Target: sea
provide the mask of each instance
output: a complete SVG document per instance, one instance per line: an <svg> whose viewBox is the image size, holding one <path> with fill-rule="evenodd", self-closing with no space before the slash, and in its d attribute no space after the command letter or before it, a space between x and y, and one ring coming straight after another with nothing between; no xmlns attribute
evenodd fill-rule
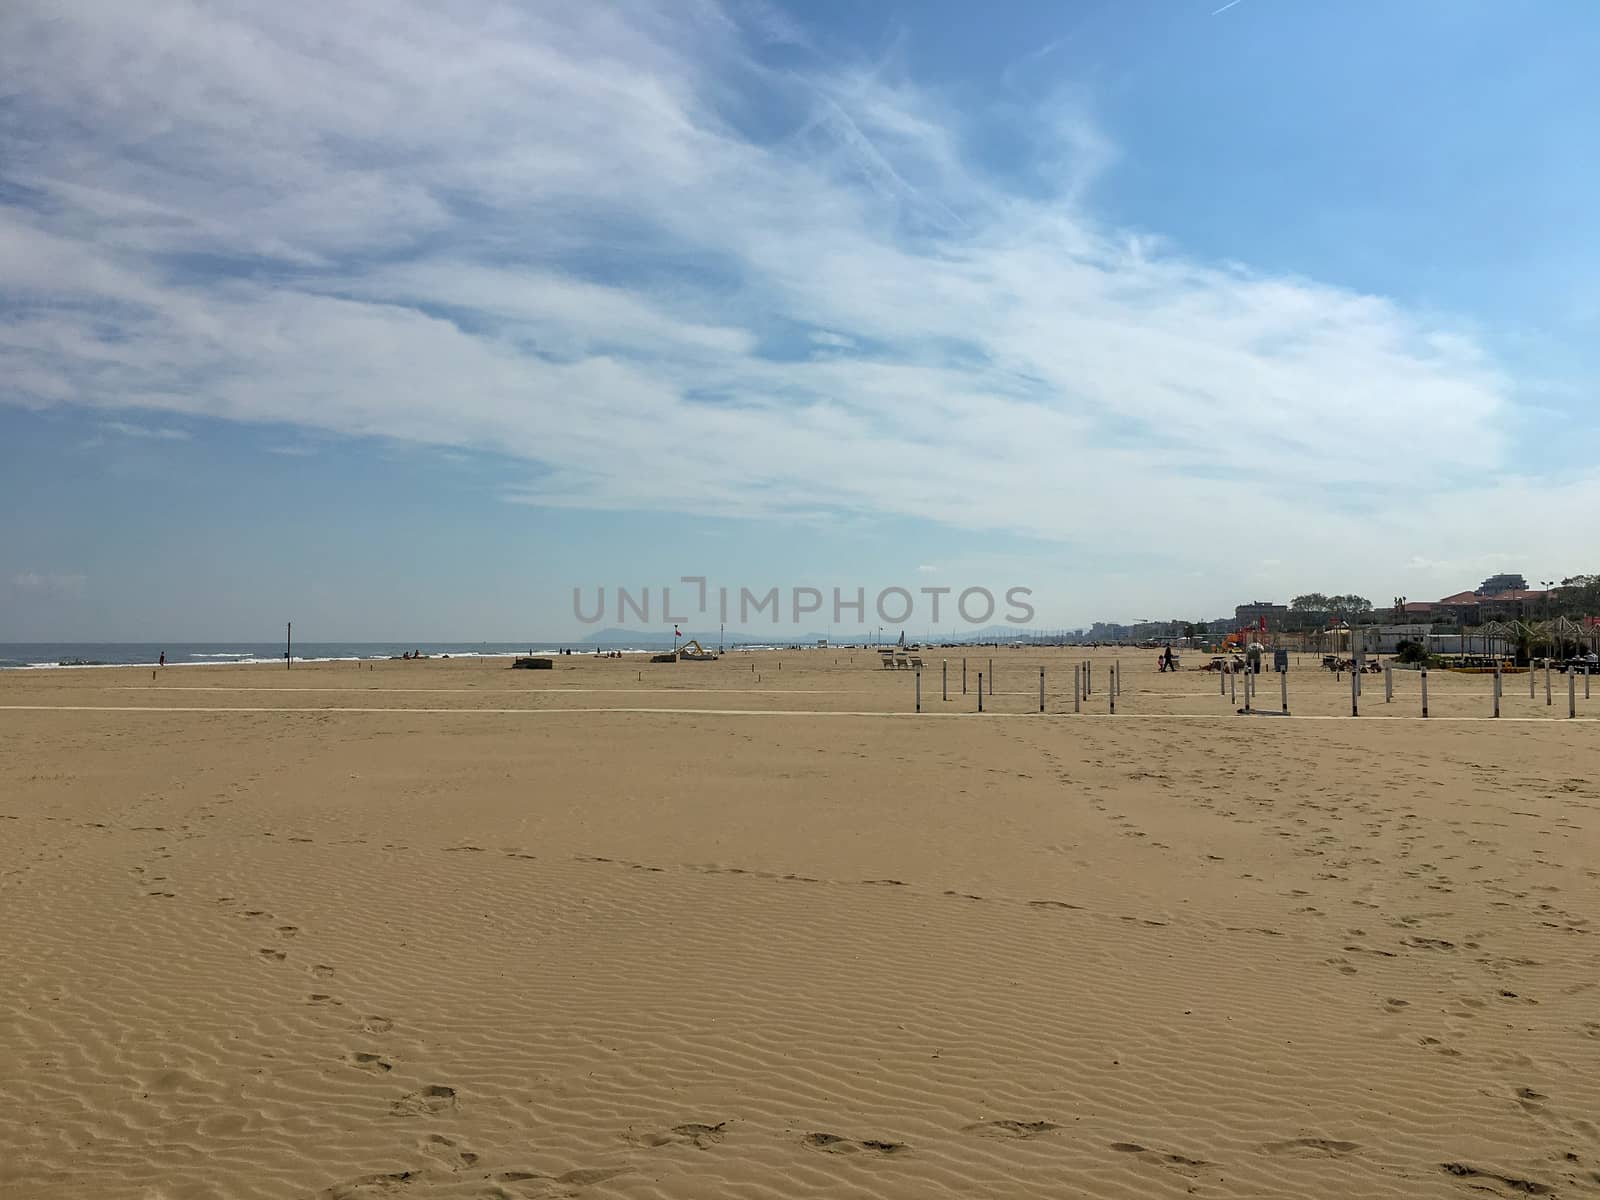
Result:
<svg viewBox="0 0 1600 1200"><path fill-rule="evenodd" d="M0 643L0 669L65 669L105 666L156 665L164 651L168 665L230 665L252 663L284 663L286 655L284 644L211 642L189 643ZM348 642L330 643L295 643L292 662L375 660L397 658L416 651L427 657L497 657L531 653L554 654L569 648L576 654L607 650L630 650L636 647L570 643L498 643L446 642L397 643Z"/></svg>

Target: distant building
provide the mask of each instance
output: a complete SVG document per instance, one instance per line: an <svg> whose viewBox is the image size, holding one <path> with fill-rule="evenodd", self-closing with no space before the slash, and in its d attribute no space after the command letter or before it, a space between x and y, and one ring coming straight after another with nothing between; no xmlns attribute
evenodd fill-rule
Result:
<svg viewBox="0 0 1600 1200"><path fill-rule="evenodd" d="M1478 596L1498 596L1505 592L1526 591L1529 585L1521 574L1504 573L1491 576L1483 581L1476 590Z"/></svg>
<svg viewBox="0 0 1600 1200"><path fill-rule="evenodd" d="M1441 599L1433 604L1433 612L1450 620L1465 624L1477 624L1481 597L1478 592L1464 591Z"/></svg>
<svg viewBox="0 0 1600 1200"><path fill-rule="evenodd" d="M1479 607L1479 620L1529 619L1547 612L1546 605L1555 592L1546 590L1515 589L1483 597Z"/></svg>
<svg viewBox="0 0 1600 1200"><path fill-rule="evenodd" d="M1248 604L1237 606L1235 610L1236 627L1259 627L1262 619L1265 618L1266 629L1277 630L1282 628L1289 613L1288 606L1264 601L1256 601Z"/></svg>

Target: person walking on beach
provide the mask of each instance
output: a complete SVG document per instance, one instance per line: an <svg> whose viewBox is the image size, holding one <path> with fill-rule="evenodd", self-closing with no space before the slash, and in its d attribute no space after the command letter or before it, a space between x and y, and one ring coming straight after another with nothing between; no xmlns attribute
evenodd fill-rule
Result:
<svg viewBox="0 0 1600 1200"><path fill-rule="evenodd" d="M159 666L164 668L165 664L165 653L163 649L159 656Z"/></svg>

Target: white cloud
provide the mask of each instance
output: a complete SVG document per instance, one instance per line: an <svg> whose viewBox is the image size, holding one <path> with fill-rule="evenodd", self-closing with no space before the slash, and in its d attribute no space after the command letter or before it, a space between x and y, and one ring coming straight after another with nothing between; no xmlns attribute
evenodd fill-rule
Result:
<svg viewBox="0 0 1600 1200"><path fill-rule="evenodd" d="M412 0L327 7L23 0L0 9L0 68L18 108L0 143L19 202L0 208L0 297L22 301L24 316L0 329L0 365L12 402L180 413L503 452L548 465L510 498L552 506L751 514L883 513L1070 542L1089 553L1136 545L1175 570L1216 560L1206 534L1219 528L1295 567L1330 575L1376 561L1405 562L1426 527L1430 558L1463 558L1486 522L1559 545L1561 522L1526 529L1527 513L1594 498L1593 478L1533 490L1503 473L1509 385L1467 330L1337 286L1187 259L1155 237L1092 219L1084 200L1117 153L1067 92L1043 93L1023 117L1040 130L1029 187L1009 186L972 165L985 114L960 111L888 63L766 67L762 47L805 40L775 9L710 3L506 7L483 0L441 9Z"/></svg>
<svg viewBox="0 0 1600 1200"><path fill-rule="evenodd" d="M167 427L150 427L124 421L107 421L101 423L101 427L107 431L128 437L156 440L190 440L191 434L185 430Z"/></svg>
<svg viewBox="0 0 1600 1200"><path fill-rule="evenodd" d="M32 570L24 570L13 574L11 582L15 588L26 592L73 595L82 591L88 579L84 574L43 572Z"/></svg>

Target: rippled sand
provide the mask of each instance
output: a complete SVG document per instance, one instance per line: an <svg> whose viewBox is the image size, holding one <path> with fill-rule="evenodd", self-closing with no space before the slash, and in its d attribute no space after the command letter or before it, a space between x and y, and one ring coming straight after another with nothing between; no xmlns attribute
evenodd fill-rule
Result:
<svg viewBox="0 0 1600 1200"><path fill-rule="evenodd" d="M1370 676L1352 722L1347 679L1297 669L1288 720L1238 717L1209 674L1156 675L1151 652L1128 654L1117 715L1108 715L1108 652L1096 655L1096 693L1072 715L1071 653L995 652L1000 689L977 716L974 678L990 657L968 654L969 693L941 700L940 651L927 654L920 719L911 675L830 650L667 666L563 658L549 674L476 661L235 668L3 673L0 690L0 1197L49 1197L1454 1196L1600 1193L1600 723L1600 695L1567 721L1565 683L1507 679L1504 719L1487 720L1488 680L1435 674L1423 723L1415 676L1398 677L1392 705ZM1041 664L1050 715L1036 714Z"/></svg>

